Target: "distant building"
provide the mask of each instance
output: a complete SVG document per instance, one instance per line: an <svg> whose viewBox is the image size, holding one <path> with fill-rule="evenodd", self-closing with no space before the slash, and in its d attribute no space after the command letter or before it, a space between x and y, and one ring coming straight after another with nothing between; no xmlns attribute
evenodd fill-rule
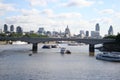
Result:
<svg viewBox="0 0 120 80"><path fill-rule="evenodd" d="M32 30L28 33L33 34L35 32Z"/></svg>
<svg viewBox="0 0 120 80"><path fill-rule="evenodd" d="M57 31L53 31L52 36L54 37L58 37L59 35L59 33Z"/></svg>
<svg viewBox="0 0 120 80"><path fill-rule="evenodd" d="M52 34L51 31L46 31L46 33L45 34L50 37L51 37Z"/></svg>
<svg viewBox="0 0 120 80"><path fill-rule="evenodd" d="M98 31L91 31L91 38L98 38L96 39L100 38L101 38L101 37Z"/></svg>
<svg viewBox="0 0 120 80"><path fill-rule="evenodd" d="M111 25L108 31L108 35L113 35L113 29L112 25Z"/></svg>
<svg viewBox="0 0 120 80"><path fill-rule="evenodd" d="M21 27L19 25L16 29L16 33L23 33L23 31Z"/></svg>
<svg viewBox="0 0 120 80"><path fill-rule="evenodd" d="M67 38L71 37L71 35L70 31L68 27L68 24L66 30L65 28L65 33L64 37L68 37Z"/></svg>
<svg viewBox="0 0 120 80"><path fill-rule="evenodd" d="M14 32L14 25L11 25L10 28L10 32Z"/></svg>
<svg viewBox="0 0 120 80"><path fill-rule="evenodd" d="M86 37L85 36L84 30L80 30L80 35L78 35L82 38Z"/></svg>
<svg viewBox="0 0 120 80"><path fill-rule="evenodd" d="M38 34L44 35L45 33L45 31L43 27L41 27L40 29L39 27Z"/></svg>
<svg viewBox="0 0 120 80"><path fill-rule="evenodd" d="M4 32L7 33L8 31L8 25L6 24L4 24Z"/></svg>
<svg viewBox="0 0 120 80"><path fill-rule="evenodd" d="M2 29L0 29L0 33L2 33Z"/></svg>
<svg viewBox="0 0 120 80"><path fill-rule="evenodd" d="M84 36L89 37L89 31L86 31L86 35Z"/></svg>
<svg viewBox="0 0 120 80"><path fill-rule="evenodd" d="M100 31L100 27L98 22L95 26L95 31Z"/></svg>

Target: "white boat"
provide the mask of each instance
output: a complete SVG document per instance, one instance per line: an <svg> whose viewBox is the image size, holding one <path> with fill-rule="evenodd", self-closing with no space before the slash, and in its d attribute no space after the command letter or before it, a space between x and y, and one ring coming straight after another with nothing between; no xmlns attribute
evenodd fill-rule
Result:
<svg viewBox="0 0 120 80"><path fill-rule="evenodd" d="M66 48L62 47L60 53L63 54L71 54L70 50L66 50Z"/></svg>
<svg viewBox="0 0 120 80"><path fill-rule="evenodd" d="M78 46L78 43L68 43L69 46Z"/></svg>
<svg viewBox="0 0 120 80"><path fill-rule="evenodd" d="M60 53L63 54L65 53L66 49L67 48L62 47Z"/></svg>
<svg viewBox="0 0 120 80"><path fill-rule="evenodd" d="M120 55L119 54L111 53L103 53L101 54L102 53L96 55L96 59L102 60L111 61L120 62Z"/></svg>

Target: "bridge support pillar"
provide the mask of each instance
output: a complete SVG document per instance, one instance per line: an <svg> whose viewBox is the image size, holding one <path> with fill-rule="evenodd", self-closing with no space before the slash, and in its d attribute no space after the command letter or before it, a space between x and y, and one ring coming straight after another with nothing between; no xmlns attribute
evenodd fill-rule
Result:
<svg viewBox="0 0 120 80"><path fill-rule="evenodd" d="M37 52L38 47L38 43L33 43L32 50L33 52Z"/></svg>
<svg viewBox="0 0 120 80"><path fill-rule="evenodd" d="M94 56L94 44L89 44L89 54L90 56Z"/></svg>

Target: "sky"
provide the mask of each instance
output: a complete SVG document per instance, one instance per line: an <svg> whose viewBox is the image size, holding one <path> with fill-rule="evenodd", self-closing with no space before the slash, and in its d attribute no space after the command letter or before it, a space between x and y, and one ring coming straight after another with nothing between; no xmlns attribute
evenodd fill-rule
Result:
<svg viewBox="0 0 120 80"><path fill-rule="evenodd" d="M95 31L95 27L96 23L99 23L100 27L100 33L103 37L106 34L108 34L108 30L111 24L113 26L113 30L115 35L119 32L120 32L120 10L119 6L120 4L120 0L0 0L0 29L3 29L4 24L8 24L8 26L12 25L16 26L14 27L21 26L23 29L23 31L29 31L34 30L36 33L40 27L44 27L46 31L60 31L64 32L68 24L68 26L72 34L79 34L80 30L89 31Z"/></svg>

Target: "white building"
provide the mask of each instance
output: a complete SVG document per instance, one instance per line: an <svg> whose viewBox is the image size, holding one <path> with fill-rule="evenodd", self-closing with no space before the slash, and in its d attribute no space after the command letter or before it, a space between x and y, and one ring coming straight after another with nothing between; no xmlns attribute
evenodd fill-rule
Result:
<svg viewBox="0 0 120 80"><path fill-rule="evenodd" d="M86 37L85 36L84 30L80 30L80 37L82 38Z"/></svg>
<svg viewBox="0 0 120 80"><path fill-rule="evenodd" d="M98 38L96 39L101 38L99 31L91 31L91 38Z"/></svg>

